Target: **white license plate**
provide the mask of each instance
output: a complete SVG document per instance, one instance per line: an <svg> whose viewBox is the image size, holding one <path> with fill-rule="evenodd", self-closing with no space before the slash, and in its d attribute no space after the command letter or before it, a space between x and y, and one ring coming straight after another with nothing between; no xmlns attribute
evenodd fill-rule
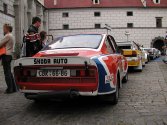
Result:
<svg viewBox="0 0 167 125"><path fill-rule="evenodd" d="M62 70L58 69L54 70L55 69L49 70L45 70L47 69L43 70L37 70L37 77L70 77L70 70Z"/></svg>

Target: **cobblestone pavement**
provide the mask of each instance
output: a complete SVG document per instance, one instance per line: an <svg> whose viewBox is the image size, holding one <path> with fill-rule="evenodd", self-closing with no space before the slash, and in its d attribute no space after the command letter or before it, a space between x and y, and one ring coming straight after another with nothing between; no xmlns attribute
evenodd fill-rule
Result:
<svg viewBox="0 0 167 125"><path fill-rule="evenodd" d="M160 62L152 62L147 64L145 68L142 73L138 72L130 72L129 77L128 83L124 84L120 92L120 96L119 103L115 106L108 105L99 102L94 99L85 99L82 101L76 101L54 102L46 102L42 104L36 104L32 101L26 100L22 94L18 93L7 95L3 93L5 89L5 85L2 67L0 69L0 125L167 125L167 65Z"/></svg>

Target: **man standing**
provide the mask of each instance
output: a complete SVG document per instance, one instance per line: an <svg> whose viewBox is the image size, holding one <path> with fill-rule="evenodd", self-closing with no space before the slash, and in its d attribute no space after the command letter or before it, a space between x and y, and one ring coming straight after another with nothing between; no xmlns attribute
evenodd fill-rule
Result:
<svg viewBox="0 0 167 125"><path fill-rule="evenodd" d="M26 57L31 57L33 56L40 51L42 47L41 46L40 39L40 35L39 37L38 31L41 25L41 19L38 17L34 17L32 20L32 26L31 24L27 32L29 33L25 35L23 40L26 44Z"/></svg>
<svg viewBox="0 0 167 125"><path fill-rule="evenodd" d="M31 24L27 32L32 35L33 34L38 33L38 31L41 25L41 19L38 17L34 17L32 20L32 26Z"/></svg>
<svg viewBox="0 0 167 125"><path fill-rule="evenodd" d="M6 51L7 52L3 55L2 56L2 63L4 71L5 78L7 86L6 93L11 93L16 92L16 88L15 83L12 72L11 71L11 66L12 56L14 48L14 39L12 34L10 33L12 33L12 29L13 29L11 25L9 24L4 24L3 28L4 34L5 35L3 39L0 42L0 48L5 47Z"/></svg>

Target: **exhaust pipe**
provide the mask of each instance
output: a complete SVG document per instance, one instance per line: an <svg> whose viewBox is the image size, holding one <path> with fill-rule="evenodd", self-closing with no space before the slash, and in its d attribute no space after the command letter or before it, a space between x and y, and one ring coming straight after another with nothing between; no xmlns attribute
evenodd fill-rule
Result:
<svg viewBox="0 0 167 125"><path fill-rule="evenodd" d="M75 98L79 97L79 92L75 90L71 90L70 93L70 98Z"/></svg>

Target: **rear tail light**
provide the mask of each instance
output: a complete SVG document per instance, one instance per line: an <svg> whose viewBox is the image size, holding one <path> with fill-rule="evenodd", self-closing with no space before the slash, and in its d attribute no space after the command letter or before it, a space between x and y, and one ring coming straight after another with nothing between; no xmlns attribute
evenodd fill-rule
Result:
<svg viewBox="0 0 167 125"><path fill-rule="evenodd" d="M79 76L83 77L86 76L86 71L84 70L80 70L80 72Z"/></svg>
<svg viewBox="0 0 167 125"><path fill-rule="evenodd" d="M96 75L96 74L95 70L81 70L80 72L80 76L83 77L95 77Z"/></svg>
<svg viewBox="0 0 167 125"><path fill-rule="evenodd" d="M96 75L95 70L89 70L89 76L94 77Z"/></svg>
<svg viewBox="0 0 167 125"><path fill-rule="evenodd" d="M132 56L137 57L137 52L136 51L132 51Z"/></svg>
<svg viewBox="0 0 167 125"><path fill-rule="evenodd" d="M20 75L27 76L35 77L36 75L37 70L25 70L24 69L23 74Z"/></svg>

